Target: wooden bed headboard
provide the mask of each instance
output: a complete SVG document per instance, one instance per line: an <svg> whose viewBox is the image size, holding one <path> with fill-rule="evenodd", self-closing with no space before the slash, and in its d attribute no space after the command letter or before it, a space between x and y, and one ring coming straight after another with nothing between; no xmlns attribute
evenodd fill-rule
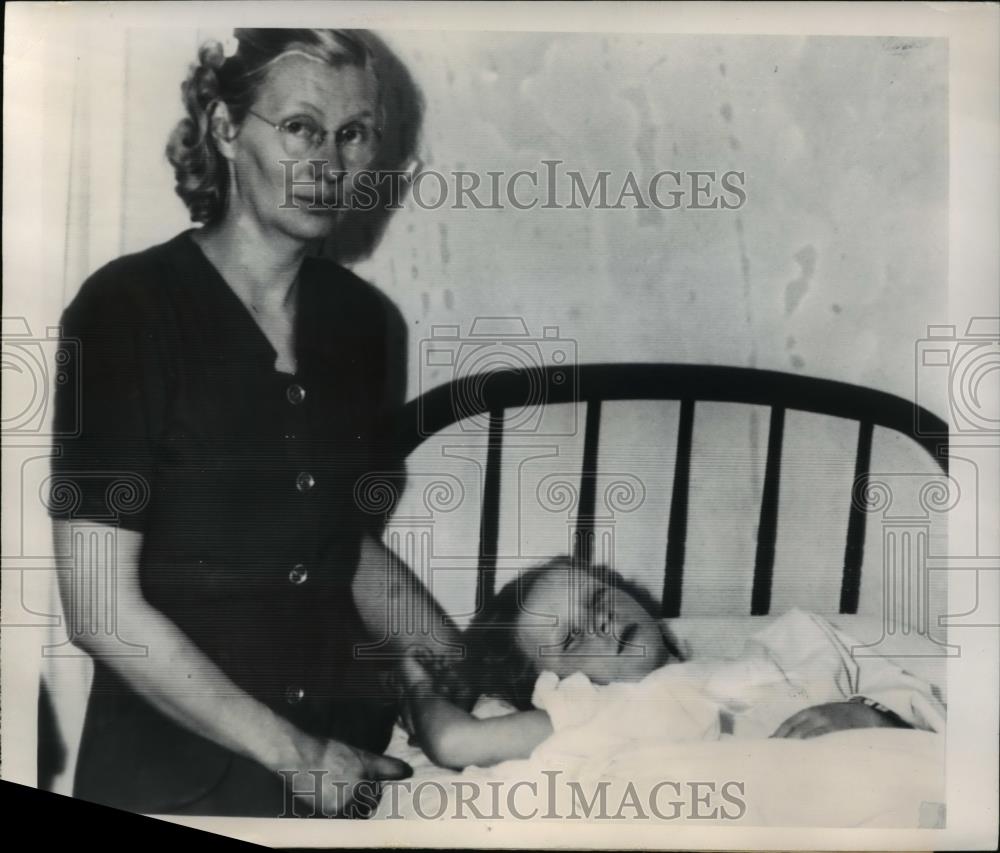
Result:
<svg viewBox="0 0 1000 853"><path fill-rule="evenodd" d="M794 410L852 420L858 424L852 493L844 496L849 508L840 593L840 613L852 614L858 611L873 433L876 426L908 436L927 452L945 475L948 470L948 427L944 421L910 401L888 393L841 382L760 369L701 365L618 363L568 366L555 365L496 371L461 377L431 390L407 404L400 420L399 449L406 456L432 435L469 417L488 416L488 438L484 488L480 517L476 601L487 602L495 592L499 522L499 502L504 440L504 412L511 409L567 403L584 403L586 407L579 499L573 540L576 560L591 562L601 408L605 401L672 400L681 403L675 469L669 512L661 614L672 618L680 615L688 521L692 436L697 402L742 403L770 408L766 463L757 532L750 615L766 615L770 609L786 410Z"/></svg>

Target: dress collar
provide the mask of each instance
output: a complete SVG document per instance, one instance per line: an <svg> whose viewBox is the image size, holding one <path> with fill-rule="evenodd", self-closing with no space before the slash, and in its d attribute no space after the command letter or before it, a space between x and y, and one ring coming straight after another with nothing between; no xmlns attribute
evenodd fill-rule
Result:
<svg viewBox="0 0 1000 853"><path fill-rule="evenodd" d="M274 368L277 353L251 312L192 237L193 228L180 233L175 239L181 249L182 265L204 291L218 312L220 351L226 359L260 362L261 368L285 376ZM294 341L297 375L316 355L322 355L326 336L322 334L322 312L319 305L317 271L311 258L307 257L303 260L296 289L296 303Z"/></svg>

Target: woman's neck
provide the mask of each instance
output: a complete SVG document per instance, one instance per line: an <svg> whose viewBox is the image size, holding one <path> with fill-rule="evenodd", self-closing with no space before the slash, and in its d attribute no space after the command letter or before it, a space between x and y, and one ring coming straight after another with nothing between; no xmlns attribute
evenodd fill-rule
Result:
<svg viewBox="0 0 1000 853"><path fill-rule="evenodd" d="M273 313L289 310L294 302L294 286L308 246L303 242L273 231L265 232L246 218L227 217L217 224L205 227L194 232L194 238L237 294L248 304L254 313Z"/></svg>

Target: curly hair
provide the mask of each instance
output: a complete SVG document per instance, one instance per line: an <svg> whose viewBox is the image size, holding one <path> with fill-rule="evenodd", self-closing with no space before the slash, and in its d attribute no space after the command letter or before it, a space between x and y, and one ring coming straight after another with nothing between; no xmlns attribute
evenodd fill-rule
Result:
<svg viewBox="0 0 1000 853"><path fill-rule="evenodd" d="M566 556L559 556L523 572L504 586L483 610L474 617L464 635L467 643L466 676L477 695L495 696L507 700L520 710L532 709L532 694L539 671L536 659L525 654L518 645L516 635L519 618L535 584L550 571L578 569L629 594L652 615L657 609L653 598L646 590L605 566L579 563ZM683 660L684 656L669 629L664 624L661 628L664 645L674 659Z"/></svg>
<svg viewBox="0 0 1000 853"><path fill-rule="evenodd" d="M335 68L350 66L371 69L377 81L380 108L385 115L383 145L379 155L378 168L399 167L414 156L423 108L421 96L399 61L378 37L366 30L294 29L234 29L239 48L227 58L219 41L208 41L202 46L180 90L187 115L175 127L166 146L166 155L175 172L176 192L188 208L192 222L213 224L223 217L229 190L229 170L211 131L212 114L217 103L225 103L234 122L240 124L257 97L272 64L293 50L320 59Z"/></svg>

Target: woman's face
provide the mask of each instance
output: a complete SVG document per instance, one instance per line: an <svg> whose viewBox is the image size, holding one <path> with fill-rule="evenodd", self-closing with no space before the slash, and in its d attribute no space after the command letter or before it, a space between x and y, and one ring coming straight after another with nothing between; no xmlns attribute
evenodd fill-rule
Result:
<svg viewBox="0 0 1000 853"><path fill-rule="evenodd" d="M667 663L669 656L659 624L631 595L580 570L553 569L548 571L532 585L516 628L516 642L523 653L536 660L540 670L549 670L564 678L580 670L596 683L637 680Z"/></svg>
<svg viewBox="0 0 1000 853"><path fill-rule="evenodd" d="M291 53L274 63L250 108L267 122L248 112L231 147L235 170L239 214L254 218L265 232L274 230L294 238L309 240L328 235L341 215L329 205L349 203L356 173L370 164L346 155L338 140L359 138L358 134L378 127L378 84L372 71L350 65L337 68L300 54ZM300 158L290 156L283 138L287 136L267 123L297 122L293 127L312 126L324 129L328 135L319 149ZM309 160L328 160L326 168L314 167ZM297 160L287 173L281 161ZM331 178L329 171L343 173Z"/></svg>

